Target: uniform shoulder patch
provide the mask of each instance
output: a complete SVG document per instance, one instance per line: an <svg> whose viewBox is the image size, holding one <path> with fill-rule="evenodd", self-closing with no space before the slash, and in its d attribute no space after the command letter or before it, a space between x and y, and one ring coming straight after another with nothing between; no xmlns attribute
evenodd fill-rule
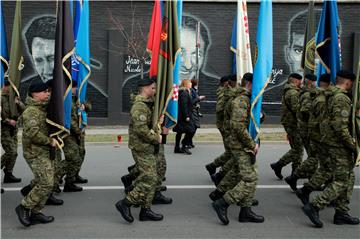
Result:
<svg viewBox="0 0 360 239"><path fill-rule="evenodd" d="M139 117L140 120L142 121L146 121L147 119L148 118L144 115L142 113Z"/></svg>
<svg viewBox="0 0 360 239"><path fill-rule="evenodd" d="M350 113L346 110L342 110L341 112L341 116L345 118L345 117L349 117L350 115Z"/></svg>

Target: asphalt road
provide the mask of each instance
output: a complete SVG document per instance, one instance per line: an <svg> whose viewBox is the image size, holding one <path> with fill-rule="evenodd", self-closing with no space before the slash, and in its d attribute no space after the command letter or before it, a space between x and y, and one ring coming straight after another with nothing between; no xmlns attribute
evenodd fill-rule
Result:
<svg viewBox="0 0 360 239"><path fill-rule="evenodd" d="M87 156L81 174L89 179L84 191L79 193L62 193L56 196L65 200L64 206L46 206L44 214L55 216L55 222L47 225L36 225L25 229L18 221L14 209L20 202L22 198L18 190L32 179L32 175L22 156L20 148L18 161L15 167L14 174L22 177L23 181L18 184L4 184L5 194L1 194L1 238L178 238L360 238L360 226L339 226L332 223L334 210L328 207L319 214L324 223L324 228L320 229L314 228L303 214L301 210L301 203L286 185L284 181L277 180L268 165L279 158L288 149L288 145L283 143L264 143L258 157L259 182L256 197L260 202L259 206L254 208L255 212L265 216L264 224L242 223L237 222L239 207L233 205L229 209L230 224L226 227L221 224L212 208L208 194L212 191L210 179L203 166L221 153L224 148L219 144L197 144L191 156L172 154L173 145L166 146L166 156L168 161L167 184L169 188L165 194L172 197L174 201L172 205L165 205L153 206L154 211L163 213L165 218L160 222L141 222L137 220L139 209L131 209L136 220L133 224L129 224L124 221L114 206L115 202L124 197L120 177L126 173L126 169L132 162L131 155L125 144L118 147L111 145L99 145L91 144L87 145ZM351 214L360 217L360 193L359 168L356 168L356 187L354 191L351 206ZM290 173L290 166L282 171L285 176Z"/></svg>

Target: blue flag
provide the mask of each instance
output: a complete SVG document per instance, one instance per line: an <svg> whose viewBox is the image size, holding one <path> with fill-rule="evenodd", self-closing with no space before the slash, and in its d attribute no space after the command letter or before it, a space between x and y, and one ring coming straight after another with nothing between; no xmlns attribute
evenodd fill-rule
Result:
<svg viewBox="0 0 360 239"><path fill-rule="evenodd" d="M1 15L1 21L0 25L1 29L0 28L1 40L1 53L0 57L1 61L1 70L0 74L1 78L1 88L3 87L4 83L5 74L7 74L8 67L9 63L9 58L7 44L5 27L3 14L2 5L2 1L0 1Z"/></svg>
<svg viewBox="0 0 360 239"><path fill-rule="evenodd" d="M272 14L272 2L268 0L262 0L260 4L260 13L258 22L256 43L258 55L256 61L254 69L254 75L252 87L251 107L249 132L253 139L258 143L258 136L260 129L260 119L262 100L262 96L265 89L270 79L272 73L273 59L273 37Z"/></svg>
<svg viewBox="0 0 360 239"><path fill-rule="evenodd" d="M86 100L87 81L91 75L90 62L90 55L89 22L89 0L83 0L83 2L81 10L81 14L79 24L78 31L75 48L75 52L76 58L79 63L78 67L77 78L76 80L78 84L77 94L78 98L78 104L84 104ZM82 128L87 125L87 115L85 111L79 109L78 113L80 114L80 127Z"/></svg>
<svg viewBox="0 0 360 239"><path fill-rule="evenodd" d="M180 81L180 68L181 54L177 54L174 66L173 73L173 90L172 97L169 101L166 109L164 123L165 121L165 127L167 128L171 128L175 126L177 122L178 114L178 93ZM178 26L177 28L179 33L178 35L180 36L181 25L182 19L182 0L177 0L177 8Z"/></svg>
<svg viewBox="0 0 360 239"><path fill-rule="evenodd" d="M331 74L331 82L335 84L336 73L341 69L340 49L339 44L340 40L339 35L339 19L337 5L337 1L324 1L323 6L322 12L316 36L316 56L320 61L317 65L317 73L318 79L321 74L327 73Z"/></svg>

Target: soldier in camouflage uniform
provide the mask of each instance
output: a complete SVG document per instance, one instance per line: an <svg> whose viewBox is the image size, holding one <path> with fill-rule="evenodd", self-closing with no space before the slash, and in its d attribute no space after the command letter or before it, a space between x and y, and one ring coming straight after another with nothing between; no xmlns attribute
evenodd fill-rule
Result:
<svg viewBox="0 0 360 239"><path fill-rule="evenodd" d="M17 137L18 127L17 123L18 117L11 117L10 112L9 92L10 82L5 80L4 86L1 93L1 145L5 152L1 157L1 167L4 171L4 183L16 183L21 182L21 178L16 178L13 174L13 169L16 161L17 155L18 140ZM20 115L23 112L25 107L23 103L17 98L15 100Z"/></svg>
<svg viewBox="0 0 360 239"><path fill-rule="evenodd" d="M207 169L210 175L213 182L217 185L225 175L229 171L232 166L231 160L232 156L229 146L230 132L230 126L231 104L232 100L237 96L237 79L236 75L231 75L228 80L228 87L225 89L223 97L223 122L222 128L224 136L223 135L223 140L225 151L223 154L218 157L210 164L206 165L206 169ZM217 173L213 173L218 167L221 167L221 170Z"/></svg>
<svg viewBox="0 0 360 239"><path fill-rule="evenodd" d="M82 187L77 186L75 183L76 177L80 169L81 164L82 160L80 154L80 143L83 133L79 126L79 117L77 111L77 103L76 90L77 84L74 80L72 83L72 104L71 117L70 134L64 140L64 145L63 150L65 157L66 166L65 167L66 176L64 188L63 192L77 192L82 191Z"/></svg>
<svg viewBox="0 0 360 239"><path fill-rule="evenodd" d="M350 201L354 185L355 178L354 171L355 162L354 155L356 151L355 141L350 133L351 100L348 95L351 91L355 75L346 71L339 71L337 74L335 87L331 87L325 92L326 96L326 116L320 125L320 130L322 138L321 156L319 159L322 163L309 182L309 184L304 185L301 191L302 195L297 193L303 200L307 195L307 199L302 201L305 202L309 200L307 187L313 189L320 186L328 179L332 177L331 183L326 186L325 190L314 197L311 201L306 203L302 209L316 227L324 226L319 217L319 211L328 205L333 200L335 204L334 224L346 224L356 225L360 222L359 218L352 217L348 214Z"/></svg>
<svg viewBox="0 0 360 239"><path fill-rule="evenodd" d="M153 97L156 92L156 85L154 80L150 79L147 79L139 81L138 86L140 89L140 93L135 98L135 100L130 112L131 117L129 127L129 147L131 150L136 166L140 172L134 184L134 188L129 192L125 198L116 203L116 207L126 221L133 222L134 220L130 210L131 206L140 205L141 209L139 218L141 222L149 220L154 221L158 221L163 219L163 215L155 213L150 209L158 181L157 168L157 162L158 152L156 152L156 148L158 148L162 140L160 133L154 131L151 127L154 102Z"/></svg>
<svg viewBox="0 0 360 239"><path fill-rule="evenodd" d="M307 178L311 176L315 171L318 165L317 160L315 157L315 152L314 145L310 144L309 129L309 119L311 110L312 103L314 96L318 90L316 86L317 77L312 74L307 74L304 78L304 84L300 91L299 103L297 111L298 129L299 133L307 154L308 158L304 161L301 164L291 175L285 178L286 183L288 183L293 190L296 191L296 181L300 178Z"/></svg>
<svg viewBox="0 0 360 239"><path fill-rule="evenodd" d="M49 137L48 132L49 128L46 122L46 109L49 101L50 93L47 85L39 78L32 81L29 90L29 96L26 100L27 107L23 114L23 122L24 126L22 138L23 153L25 159L34 175L34 186L30 192L24 197L19 206L17 206L15 210L21 223L25 226L38 223L48 223L54 221L54 217L50 216L45 216L41 211L53 188L54 182L54 163L50 158L50 148L57 145L56 140Z"/></svg>
<svg viewBox="0 0 360 239"><path fill-rule="evenodd" d="M227 173L223 181L227 181L227 177L231 177L231 174L237 174L240 179L235 187L227 191L222 198L219 199L212 203L212 205L220 220L226 225L230 222L227 217L227 209L231 204L240 203L241 207L239 218L239 222L255 222L260 223L264 221L264 217L255 214L251 209L252 201L255 193L258 177L255 162L255 156L258 151L259 145L254 142L248 131L248 127L250 119L250 102L253 77L251 73L246 73L242 80L242 90L239 94L231 103L232 110L230 122L231 131L230 136L231 145L230 145L234 166L229 173ZM219 191L223 190L218 187Z"/></svg>
<svg viewBox="0 0 360 239"><path fill-rule="evenodd" d="M303 144L300 135L298 131L296 113L298 108L299 100L300 88L301 84L302 76L296 73L289 74L288 83L285 84L283 93L282 102L282 114L281 121L287 134L291 149L278 161L270 165L274 171L276 176L280 179L284 178L281 173L283 167L292 162L292 173L301 165L303 154Z"/></svg>
<svg viewBox="0 0 360 239"><path fill-rule="evenodd" d="M223 140L223 142L225 142L226 138L226 136L224 130L224 110L225 104L227 100L225 96L225 93L228 89L228 81L230 77L229 76L225 76L220 79L220 83L216 93L217 94L216 111L216 124L217 128L218 128ZM216 168L219 167L222 156L226 154L224 153L223 154L215 159L212 163L208 164L205 166L207 171L209 172L210 176L216 173ZM226 153L226 151L227 145L225 144L224 143L225 150Z"/></svg>

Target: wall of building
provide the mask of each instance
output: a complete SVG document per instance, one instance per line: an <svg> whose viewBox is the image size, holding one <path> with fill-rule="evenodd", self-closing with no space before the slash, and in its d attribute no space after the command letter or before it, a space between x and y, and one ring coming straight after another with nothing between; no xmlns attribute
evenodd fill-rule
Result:
<svg viewBox="0 0 360 239"><path fill-rule="evenodd" d="M138 59L145 57L144 71L148 71L149 59L145 49L153 5L152 1L90 1L91 19L91 55L92 75L90 80L88 98L94 106L90 116L95 124L112 124L127 123L130 104L130 95L140 77L141 65ZM233 21L236 10L236 2L216 1L212 2L192 1L185 1L183 7L185 28L187 33L181 44L189 57L194 49L194 43L192 26L195 21L201 22L201 62L199 91L207 96L207 101L202 104L203 122L213 123L214 119L215 91L218 80L221 76L231 74L232 57L229 47ZM273 78L264 95L264 110L268 115L277 120L279 115L282 86L290 72L299 70L307 7L307 3L290 3L282 2L273 4L274 59ZM354 37L354 32L360 32L360 18L356 17L360 11L360 3L347 2L338 4L341 23L341 37L342 59L343 68L352 69L353 65ZM24 1L22 11L23 28L24 34L33 21L46 15L54 16L56 9L56 2L33 2ZM248 12L253 55L259 8L259 2L248 2ZM26 92L27 82L36 72L30 53L25 48L25 67L22 77L23 82L22 93ZM3 4L9 47L15 3L4 1ZM185 78L191 77L193 73L188 69L184 69L181 76ZM318 16L321 12L321 4L316 4Z"/></svg>

